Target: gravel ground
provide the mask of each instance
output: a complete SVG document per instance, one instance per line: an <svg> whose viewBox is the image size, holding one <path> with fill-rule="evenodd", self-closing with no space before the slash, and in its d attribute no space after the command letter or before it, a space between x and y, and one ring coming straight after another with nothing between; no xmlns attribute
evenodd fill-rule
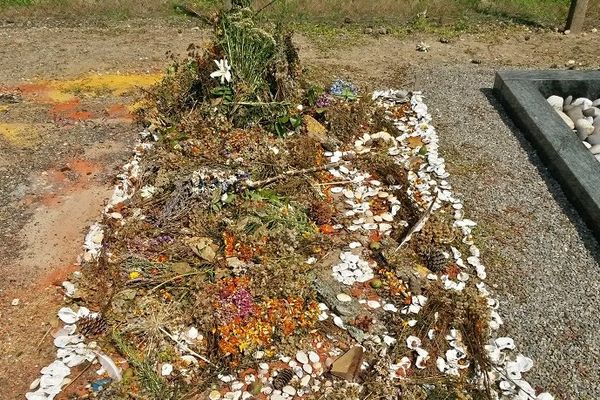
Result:
<svg viewBox="0 0 600 400"><path fill-rule="evenodd" d="M423 91L441 138L441 151L446 157L456 191L464 200L469 214L480 223L479 234L482 239L483 261L488 265L488 283L492 284L501 302L500 312L506 323L501 333L515 338L520 352L534 359L535 367L525 376L531 384L550 391L559 399L600 399L600 317L600 276L599 272L600 246L523 135L512 123L491 93L495 71L477 66L440 66L413 69L414 87Z"/></svg>

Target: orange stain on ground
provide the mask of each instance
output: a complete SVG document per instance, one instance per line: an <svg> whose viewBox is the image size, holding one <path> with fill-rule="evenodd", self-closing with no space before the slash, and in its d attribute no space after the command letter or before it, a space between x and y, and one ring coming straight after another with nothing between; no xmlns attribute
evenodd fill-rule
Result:
<svg viewBox="0 0 600 400"><path fill-rule="evenodd" d="M53 120L85 121L93 119L95 117L93 113L82 109L81 101L78 99L74 99L69 101L55 104L49 111L49 112Z"/></svg>
<svg viewBox="0 0 600 400"><path fill-rule="evenodd" d="M23 199L24 205L30 205L38 203L47 207L53 207L61 204L66 197L88 188L94 175L102 171L101 165L82 159L76 158L69 161L62 169L53 168L44 172L44 185L49 188L46 192L33 196L28 196Z"/></svg>

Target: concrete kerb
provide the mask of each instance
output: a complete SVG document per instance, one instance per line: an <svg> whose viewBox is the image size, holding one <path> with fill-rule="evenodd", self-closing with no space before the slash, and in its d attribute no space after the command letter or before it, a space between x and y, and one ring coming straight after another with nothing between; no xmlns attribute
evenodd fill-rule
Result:
<svg viewBox="0 0 600 400"><path fill-rule="evenodd" d="M573 203L597 238L600 241L600 164L590 152L553 109L545 99L551 95L596 98L600 98L600 71L502 71L496 73L494 91L517 125L536 148L540 156L560 183L568 198Z"/></svg>

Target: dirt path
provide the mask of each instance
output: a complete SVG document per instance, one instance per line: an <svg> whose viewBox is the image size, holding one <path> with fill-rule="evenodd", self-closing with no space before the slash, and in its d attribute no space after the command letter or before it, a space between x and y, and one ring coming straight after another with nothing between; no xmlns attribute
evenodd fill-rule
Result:
<svg viewBox="0 0 600 400"><path fill-rule="evenodd" d="M182 28L138 21L128 26L123 24L102 28L0 27L0 92L17 94L14 102L0 102L0 273L3 278L0 282L0 383L3 399L21 399L29 383L37 376L39 369L55 356L48 333L56 323L54 315L62 299L60 284L77 267L75 263L86 228L100 214L103 203L110 193L116 169L128 156L129 145L136 133L128 107L135 95L134 87L148 85L159 77L157 73L167 64L165 53L169 50L182 54L190 42L202 42L207 35L189 26ZM583 50L595 47L598 35L567 37L554 33L535 34L521 29L494 34L468 35L446 44L440 43L435 36L417 36L402 40L390 36L367 38L352 46L341 38L342 49L321 50L299 37L302 55L316 77L327 82L332 76L347 75L360 82L373 86L389 85L416 88L424 78L415 65L469 64L473 61L487 65L527 67L534 62L537 68L562 67L569 59L575 59L587 68L599 68L600 54ZM428 53L419 53L414 48L422 39L432 46ZM17 298L18 305L10 305Z"/></svg>

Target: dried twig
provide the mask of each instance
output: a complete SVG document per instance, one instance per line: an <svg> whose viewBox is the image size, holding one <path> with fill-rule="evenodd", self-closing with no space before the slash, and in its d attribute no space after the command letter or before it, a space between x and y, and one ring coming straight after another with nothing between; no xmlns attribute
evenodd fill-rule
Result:
<svg viewBox="0 0 600 400"><path fill-rule="evenodd" d="M205 357L191 350L187 344L177 339L173 336L167 331L161 327L160 326L160 331L164 333L167 337L174 341L177 345L181 347L181 349L187 352L201 360L211 365L216 366L215 364L214 364L209 360Z"/></svg>
<svg viewBox="0 0 600 400"><path fill-rule="evenodd" d="M438 198L437 193L436 196L432 201L429 207L426 211L420 218L417 222L408 232L404 237L400 243L396 250L397 251L407 242L409 241L413 234L421 230L430 217Z"/></svg>
<svg viewBox="0 0 600 400"><path fill-rule="evenodd" d="M311 173L326 170L337 166L341 163L337 162L335 163L331 163L321 166L315 167L299 170L290 170L276 176L263 180L254 182L249 180L242 184L242 189L254 189L266 186L275 182L283 179L288 177Z"/></svg>
<svg viewBox="0 0 600 400"><path fill-rule="evenodd" d="M90 362L83 370L62 389L62 391L64 391L69 387L83 375L83 374L94 364Z"/></svg>
<svg viewBox="0 0 600 400"><path fill-rule="evenodd" d="M150 293L163 286L169 283L178 279L190 276L198 275L199 274L206 273L206 270L203 270L199 271L195 271L190 273L178 275L165 281L164 281L158 285L152 288L149 292Z"/></svg>
<svg viewBox="0 0 600 400"><path fill-rule="evenodd" d="M40 350L39 349L42 344L44 340L48 335L50 332L52 328L51 326L45 333L39 341L36 347L36 350Z"/></svg>
<svg viewBox="0 0 600 400"><path fill-rule="evenodd" d="M267 8L274 4L274 3L278 1L279 0L273 0L261 8L257 11L256 11L255 15L257 15Z"/></svg>

